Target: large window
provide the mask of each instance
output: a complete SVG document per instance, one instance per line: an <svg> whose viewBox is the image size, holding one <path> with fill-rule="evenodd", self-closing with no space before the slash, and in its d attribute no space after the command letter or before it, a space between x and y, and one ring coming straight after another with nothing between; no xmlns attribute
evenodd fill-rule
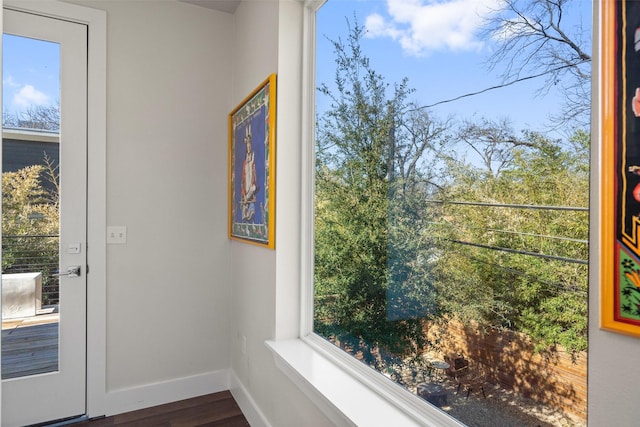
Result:
<svg viewBox="0 0 640 427"><path fill-rule="evenodd" d="M468 0L359 2L329 0L317 13L317 65L314 236L314 332L362 362L469 425L586 425L586 384L590 67L590 2L530 0L486 1Z"/></svg>

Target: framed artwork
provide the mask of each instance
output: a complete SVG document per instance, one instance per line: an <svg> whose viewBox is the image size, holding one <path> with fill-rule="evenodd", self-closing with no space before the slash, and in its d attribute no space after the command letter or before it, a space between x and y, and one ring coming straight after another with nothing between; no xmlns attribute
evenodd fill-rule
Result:
<svg viewBox="0 0 640 427"><path fill-rule="evenodd" d="M228 152L229 157L228 171L229 175L228 226L230 238L275 249L275 155L276 143L275 139L276 115L276 75L272 74L242 101L228 116L229 143Z"/></svg>
<svg viewBox="0 0 640 427"><path fill-rule="evenodd" d="M640 336L640 2L610 0L602 2L601 55L602 62L600 143L598 148L601 156L600 196L601 238L600 252L601 328L634 336Z"/></svg>

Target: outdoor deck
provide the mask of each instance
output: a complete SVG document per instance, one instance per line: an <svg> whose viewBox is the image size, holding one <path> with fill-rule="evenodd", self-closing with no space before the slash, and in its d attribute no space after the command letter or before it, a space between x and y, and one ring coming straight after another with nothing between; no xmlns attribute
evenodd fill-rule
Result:
<svg viewBox="0 0 640 427"><path fill-rule="evenodd" d="M58 314L47 314L39 316L17 320L10 320L2 322L2 379L7 379L49 372L58 371Z"/></svg>

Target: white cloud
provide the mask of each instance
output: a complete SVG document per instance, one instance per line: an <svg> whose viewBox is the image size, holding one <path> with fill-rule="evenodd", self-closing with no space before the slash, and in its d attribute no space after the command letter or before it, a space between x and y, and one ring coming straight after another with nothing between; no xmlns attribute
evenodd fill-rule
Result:
<svg viewBox="0 0 640 427"><path fill-rule="evenodd" d="M372 38L385 36L390 37L395 40L401 36L401 32L394 27L392 23L386 22L382 16L378 14L374 13L366 18L365 25L367 32L367 36Z"/></svg>
<svg viewBox="0 0 640 427"><path fill-rule="evenodd" d="M5 86L11 88L19 87L20 86L18 82L16 82L12 75L8 75L4 80L3 78L3 86Z"/></svg>
<svg viewBox="0 0 640 427"><path fill-rule="evenodd" d="M42 92L37 90L31 85L24 85L13 97L13 103L19 107L24 108L33 105L44 105L48 103L49 99L47 95Z"/></svg>
<svg viewBox="0 0 640 427"><path fill-rule="evenodd" d="M438 50L476 50L482 47L483 43L476 36L477 31L483 24L486 17L498 10L504 0L387 0L388 20L378 14L373 14L367 17L365 23L368 37L389 37L398 42L407 54L419 56Z"/></svg>

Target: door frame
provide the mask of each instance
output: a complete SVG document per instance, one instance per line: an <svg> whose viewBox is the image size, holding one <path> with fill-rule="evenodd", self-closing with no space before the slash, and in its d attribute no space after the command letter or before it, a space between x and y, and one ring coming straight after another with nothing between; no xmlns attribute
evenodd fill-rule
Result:
<svg viewBox="0 0 640 427"><path fill-rule="evenodd" d="M87 154L87 262L89 270L87 272L87 337L86 414L89 418L106 414L106 235L106 96L107 49L106 11L50 0L32 1L0 0L0 6L7 6L13 9L84 24L88 26L88 71ZM0 8L0 30L2 30L2 8Z"/></svg>

